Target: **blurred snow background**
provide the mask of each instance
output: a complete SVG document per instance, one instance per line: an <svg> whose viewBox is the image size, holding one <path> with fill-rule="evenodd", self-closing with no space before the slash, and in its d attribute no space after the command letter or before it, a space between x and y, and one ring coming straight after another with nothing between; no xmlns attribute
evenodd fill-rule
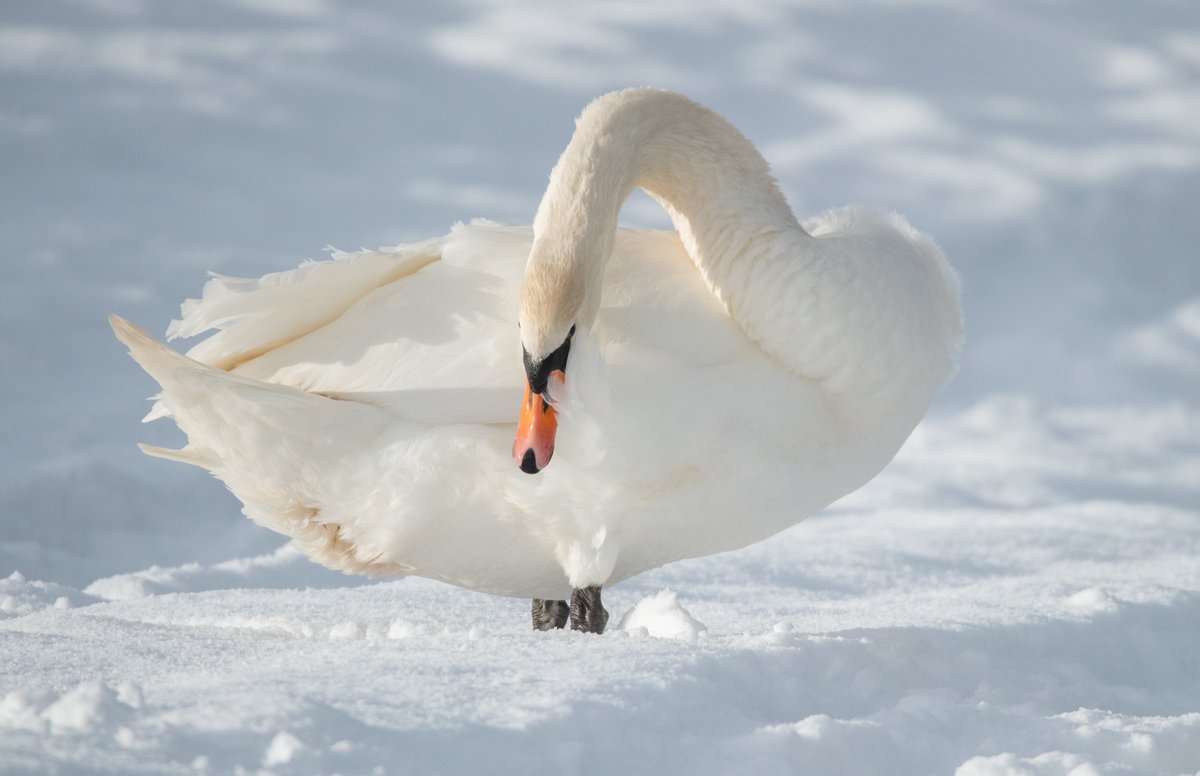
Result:
<svg viewBox="0 0 1200 776"><path fill-rule="evenodd" d="M0 10L0 578L0 644L0 769L232 770L440 772L488 763L571 772L654 772L672 762L698 772L1182 773L1200 771L1200 559L1200 9L1192 2L940 2L933 0L662 2L446 2L15 0ZM202 472L140 456L133 443L175 441L167 425L138 426L152 383L125 357L103 321L113 311L160 332L210 271L255 276L337 248L371 247L430 236L472 216L527 223L580 108L601 91L643 83L681 90L726 115L762 148L801 217L850 201L898 210L938 240L963 275L969 335L962 371L893 466L876 482L820 517L752 550L664 569L612 591L613 618L666 584L680 595L661 618L708 625L680 644L636 637L597 644L524 633L524 605L411 580L348 591L273 593L262 589L358 584L305 563L238 515L238 503ZM636 196L623 211L628 225L667 225L652 201ZM219 682L195 664L246 659ZM547 734L561 741L543 753L528 744Z"/></svg>

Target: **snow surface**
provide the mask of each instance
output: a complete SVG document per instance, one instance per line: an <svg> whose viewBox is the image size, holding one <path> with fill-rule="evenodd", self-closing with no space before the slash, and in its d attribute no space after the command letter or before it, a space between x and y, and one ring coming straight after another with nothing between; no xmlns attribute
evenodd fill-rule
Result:
<svg viewBox="0 0 1200 776"><path fill-rule="evenodd" d="M1200 12L1192 2L771 1L344 3L315 0L218 0L200 5L139 0L42 1L0 7L0 619L0 773L538 773L1175 774L1200 772L1200 107ZM330 244L352 249L432 236L471 216L527 223L580 107L604 89L647 83L679 89L720 110L762 147L800 215L852 201L897 209L935 236L963 274L969 338L961 373L885 474L819 516L751 549L667 566L605 591L613 629L602 637L528 630L528 602L476 595L420 579L369 583L322 570L239 516L237 503L202 472L140 456L133 443L178 441L168 424L137 425L153 386L124 356L102 320L111 311L161 331L210 270L249 276L292 266ZM634 197L623 213L631 226L666 223L649 199Z"/></svg>

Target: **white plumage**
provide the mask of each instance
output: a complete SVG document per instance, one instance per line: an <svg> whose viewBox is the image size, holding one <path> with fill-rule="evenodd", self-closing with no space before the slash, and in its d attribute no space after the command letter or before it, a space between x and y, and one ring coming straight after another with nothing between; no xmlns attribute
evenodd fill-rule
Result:
<svg viewBox="0 0 1200 776"><path fill-rule="evenodd" d="M963 332L956 276L934 244L897 216L843 208L797 225L757 151L725 121L685 97L639 88L607 95L589 105L555 170L533 228L476 222L424 243L350 254L254 280L214 277L169 332L184 337L217 330L183 357L116 317L115 332L163 389L159 403L190 439L183 451L146 451L203 466L227 483L253 520L290 536L316 561L347 571L426 576L484 592L548 599L564 598L574 588L609 584L670 561L746 546L791 525L869 480L892 458L952 370ZM564 388L557 389L558 433L552 463L533 477L515 467L510 450L523 387L522 347L536 356L559 346L570 326L576 326ZM677 232L616 229L619 206L635 185L645 187L669 209Z"/></svg>

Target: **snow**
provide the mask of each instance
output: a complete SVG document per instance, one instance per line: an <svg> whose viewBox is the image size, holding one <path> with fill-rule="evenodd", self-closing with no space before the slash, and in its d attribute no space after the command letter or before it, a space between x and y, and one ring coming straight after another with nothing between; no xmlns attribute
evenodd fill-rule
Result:
<svg viewBox="0 0 1200 776"><path fill-rule="evenodd" d="M677 639L692 642L697 641L702 633L707 632L707 626L697 620L680 604L676 593L667 588L641 600L622 616L617 629L633 635L648 635L656 638Z"/></svg>
<svg viewBox="0 0 1200 776"><path fill-rule="evenodd" d="M1187 3L772 2L340 4L318 0L221 0L199 16L187 5L122 0L52 1L0 9L0 270L0 772L27 773L751 773L1200 774L1200 152L1200 19ZM852 201L897 209L937 239L963 275L969 338L961 372L885 474L816 517L752 548L666 567L605 590L611 631L603 636L529 631L529 602L476 595L421 579L372 582L326 572L240 516L238 503L202 472L140 456L133 444L177 441L168 424L138 425L153 387L123 355L102 321L112 311L162 331L209 271L250 276L293 266L330 244L352 249L432 236L475 216L527 223L579 107L601 90L643 82L679 89L719 109L761 146L800 215ZM623 213L630 225L665 224L652 201L635 196Z"/></svg>

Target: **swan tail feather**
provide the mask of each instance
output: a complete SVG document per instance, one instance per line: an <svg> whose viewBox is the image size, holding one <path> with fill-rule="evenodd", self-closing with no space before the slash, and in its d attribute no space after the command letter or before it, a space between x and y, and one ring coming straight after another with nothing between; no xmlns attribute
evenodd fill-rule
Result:
<svg viewBox="0 0 1200 776"><path fill-rule="evenodd" d="M292 538L313 560L341 571L371 574L403 574L404 568L379 558L379 553L360 546L353 540L352 519L334 519L323 506L325 494L310 492L304 468L328 469L336 466L346 450L365 449L381 427L396 420L379 408L354 401L338 401L292 388L222 371L176 352L124 318L109 316L116 337L127 346L133 359L163 387L157 402L188 437L188 445L178 450L145 444L139 446L147 455L203 467L223 481L244 504L244 513L255 522ZM335 438L346 444L341 453L323 448L321 441Z"/></svg>
<svg viewBox="0 0 1200 776"><path fill-rule="evenodd" d="M287 443L310 430L307 426L323 424L326 414L337 412L329 400L286 386L273 384L226 372L195 360L156 340L139 327L114 314L109 320L118 339L129 348L130 356L163 388L147 418L172 417L189 438L188 446L178 451L144 444L143 449L149 455L205 466L221 477L230 460L239 457L239 449L252 449L251 436L273 433L272 445L286 449ZM296 417L306 418L306 423L297 425Z"/></svg>
<svg viewBox="0 0 1200 776"><path fill-rule="evenodd" d="M203 455L187 446L177 450L139 442L138 447L144 453L150 456L197 466L204 468L210 468L210 462Z"/></svg>
<svg viewBox="0 0 1200 776"><path fill-rule="evenodd" d="M179 368L197 368L212 369L190 359L158 342L140 327L114 313L107 318L116 336L129 350L130 356L149 374L162 385L170 373Z"/></svg>

